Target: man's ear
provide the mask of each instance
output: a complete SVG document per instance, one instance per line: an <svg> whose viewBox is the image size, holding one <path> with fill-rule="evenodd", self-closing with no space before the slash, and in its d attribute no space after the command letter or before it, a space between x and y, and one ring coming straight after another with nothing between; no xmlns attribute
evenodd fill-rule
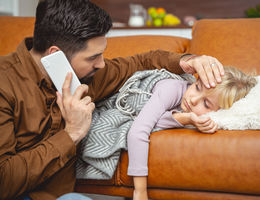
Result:
<svg viewBox="0 0 260 200"><path fill-rule="evenodd" d="M51 46L48 50L48 54L51 54L55 52L60 50L60 48L56 46Z"/></svg>

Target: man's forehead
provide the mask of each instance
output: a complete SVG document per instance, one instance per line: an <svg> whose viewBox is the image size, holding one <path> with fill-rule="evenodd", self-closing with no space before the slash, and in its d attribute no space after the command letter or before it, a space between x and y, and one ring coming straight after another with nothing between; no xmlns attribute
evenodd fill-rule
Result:
<svg viewBox="0 0 260 200"><path fill-rule="evenodd" d="M88 55L93 56L96 54L98 54L103 53L107 46L107 42L105 37L98 37L90 39L87 43L86 49L85 49L88 54Z"/></svg>

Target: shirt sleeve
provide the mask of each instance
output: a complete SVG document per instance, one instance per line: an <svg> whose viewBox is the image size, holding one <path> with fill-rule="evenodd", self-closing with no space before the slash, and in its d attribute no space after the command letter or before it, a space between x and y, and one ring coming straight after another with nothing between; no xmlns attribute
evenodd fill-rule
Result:
<svg viewBox="0 0 260 200"><path fill-rule="evenodd" d="M174 110L167 111L163 114L159 120L156 125L157 128L165 129L174 128L183 128L184 126L178 121L173 117L173 113L179 112L179 111L174 109Z"/></svg>
<svg viewBox="0 0 260 200"><path fill-rule="evenodd" d="M147 163L148 159L149 141L149 137L152 130L164 113L170 110L179 104L181 100L184 86L183 81L181 81L170 79L166 79L158 82L155 86L151 97L142 109L138 116L134 121L129 131L127 139L128 149L129 162L128 169L128 175L135 176L148 176L148 170Z"/></svg>
<svg viewBox="0 0 260 200"><path fill-rule="evenodd" d="M6 98L2 91L0 94L0 135L0 199L15 199L15 197L21 195L23 192L31 190L48 179L59 170L64 167L67 162L73 158L74 160L76 153L76 146L65 131L62 130L46 140L41 142L34 146L23 151L17 152L16 147L17 142L15 134L14 119L12 111L11 100ZM24 145L30 145L29 143Z"/></svg>
<svg viewBox="0 0 260 200"><path fill-rule="evenodd" d="M184 73L182 69L179 64L182 54L159 50L152 51L124 58L120 57L110 60L105 58L105 68L101 69L95 74L92 82L89 86L89 90L88 95L92 97L95 102L100 101L109 96L112 95L118 91L129 77L133 75L137 71L159 69L164 68L173 73L178 74Z"/></svg>

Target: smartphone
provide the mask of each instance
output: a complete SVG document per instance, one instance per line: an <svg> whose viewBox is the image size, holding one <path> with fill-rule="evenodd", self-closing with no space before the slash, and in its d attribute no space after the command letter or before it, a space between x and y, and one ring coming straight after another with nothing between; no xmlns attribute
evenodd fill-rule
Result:
<svg viewBox="0 0 260 200"><path fill-rule="evenodd" d="M41 63L42 63L50 78L54 84L59 93L63 94L62 93L62 87L65 80L65 78L68 72L72 72L72 80L70 88L71 92L72 96L73 95L77 87L81 84L73 69L70 64L65 55L62 51L58 51L46 56L41 58Z"/></svg>

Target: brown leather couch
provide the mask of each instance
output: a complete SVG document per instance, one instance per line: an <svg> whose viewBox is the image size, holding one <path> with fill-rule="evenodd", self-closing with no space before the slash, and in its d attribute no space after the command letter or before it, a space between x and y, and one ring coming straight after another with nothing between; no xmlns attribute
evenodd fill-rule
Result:
<svg viewBox="0 0 260 200"><path fill-rule="evenodd" d="M213 135L203 134L194 130L184 129L174 129L156 132L152 134L150 140L148 189L149 197L153 199L184 200L231 200L260 199L260 131L249 130L243 131L228 131L220 130ZM193 27L192 40L178 37L164 36L138 36L109 38L105 57L110 58L118 56L127 56L153 49L162 49L182 53L187 52L195 54L206 54L216 57L225 65L232 65L248 72L255 69L258 75L260 74L260 19L216 19L212 20L201 20ZM80 192L123 196L131 198L133 190L133 183L131 177L126 176L128 161L127 152L123 152L114 177L110 180L105 181L93 180L77 180L76 191ZM24 37L32 34L34 18L0 17L0 55L13 51L17 45Z"/></svg>

